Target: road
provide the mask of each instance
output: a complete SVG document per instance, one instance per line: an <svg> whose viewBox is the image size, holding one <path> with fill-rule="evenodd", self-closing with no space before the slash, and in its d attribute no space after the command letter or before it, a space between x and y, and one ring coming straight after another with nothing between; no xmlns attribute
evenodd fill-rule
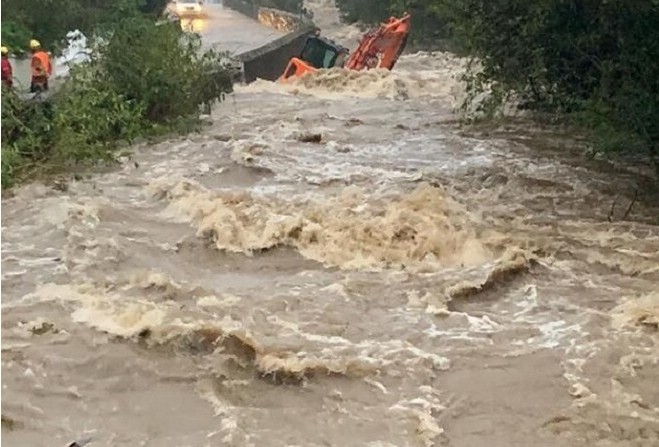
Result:
<svg viewBox="0 0 659 447"><path fill-rule="evenodd" d="M206 16L192 19L187 18L181 19L181 27L201 34L204 48L214 48L237 54L255 49L284 34L247 17L220 4L206 4L204 11ZM13 60L15 83L18 89L25 90L29 89L30 79L29 60ZM58 83L57 79L51 84L56 87ZM57 67L54 74L57 78ZM55 66L61 65L56 62Z"/></svg>
<svg viewBox="0 0 659 447"><path fill-rule="evenodd" d="M238 54L253 50L285 34L273 29L219 4L206 4L205 9L206 17L195 19L182 19L181 23L182 27L201 34L205 48L212 47Z"/></svg>

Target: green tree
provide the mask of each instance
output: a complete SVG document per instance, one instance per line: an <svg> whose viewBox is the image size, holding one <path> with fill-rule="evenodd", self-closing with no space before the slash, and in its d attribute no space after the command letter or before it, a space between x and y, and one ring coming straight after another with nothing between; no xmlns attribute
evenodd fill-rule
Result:
<svg viewBox="0 0 659 447"><path fill-rule="evenodd" d="M657 143L659 139L659 64L655 63L659 55L659 1L655 0L567 0L559 1L537 0L532 1L512 0L458 0L450 4L455 35L482 64L483 70L470 76L475 93L483 89L483 81L494 85L498 100L513 92L519 95L523 107L568 118L587 127L603 149L644 151L652 156L659 167Z"/></svg>
<svg viewBox="0 0 659 447"><path fill-rule="evenodd" d="M27 50L30 38L35 38L41 41L45 48L57 51L61 46L67 32L78 29L89 36L100 25L105 25L113 23L128 16L134 16L140 12L156 15L161 15L167 4L166 0L115 0L111 1L97 0L3 0L2 4L3 12L2 37L5 44L11 45L14 50ZM10 25L10 29L5 33L5 24Z"/></svg>
<svg viewBox="0 0 659 447"><path fill-rule="evenodd" d="M161 122L195 113L206 98L219 98L223 92L230 91L232 83L227 72L220 70L220 55L210 51L201 56L201 41L197 36L182 33L179 24L172 23L156 26L150 21L139 18L124 20L115 28L108 46L104 51L104 75L111 89L122 92L130 99L144 104L147 120Z"/></svg>

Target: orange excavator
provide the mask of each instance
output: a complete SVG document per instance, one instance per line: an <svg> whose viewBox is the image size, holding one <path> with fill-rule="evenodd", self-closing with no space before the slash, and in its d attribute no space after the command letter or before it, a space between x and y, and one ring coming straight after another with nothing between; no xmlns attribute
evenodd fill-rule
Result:
<svg viewBox="0 0 659 447"><path fill-rule="evenodd" d="M381 68L391 70L394 66L406 46L410 29L411 16L406 13L400 18L391 17L387 22L383 23L377 28L369 31L362 38L358 47L351 56L347 48L317 34L308 38L300 56L291 59L279 81L284 82L294 77L298 78L308 73L316 72L320 69L340 67L352 70L374 69Z"/></svg>

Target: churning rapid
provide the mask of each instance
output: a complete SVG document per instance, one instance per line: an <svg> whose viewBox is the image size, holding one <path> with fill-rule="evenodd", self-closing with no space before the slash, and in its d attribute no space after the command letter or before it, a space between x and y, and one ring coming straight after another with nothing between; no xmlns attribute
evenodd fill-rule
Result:
<svg viewBox="0 0 659 447"><path fill-rule="evenodd" d="M657 204L638 199L627 213L636 189L650 174L597 161L588 162L567 150L563 136L526 125L468 132L458 127L453 109L462 94L455 78L465 63L446 54L423 53L404 56L394 73L327 71L284 87L262 81L241 88L214 112L212 126L199 135L137 148L119 169L68 183L24 186L2 202L2 435L7 446L64 446L74 440L91 439L91 446L470 446L650 446L659 444L659 233ZM331 10L316 1L316 18L325 29L339 29Z"/></svg>

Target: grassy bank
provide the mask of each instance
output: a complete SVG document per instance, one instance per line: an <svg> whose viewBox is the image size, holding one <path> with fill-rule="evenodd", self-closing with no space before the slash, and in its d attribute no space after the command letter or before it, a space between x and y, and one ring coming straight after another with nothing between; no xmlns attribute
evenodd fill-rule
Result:
<svg viewBox="0 0 659 447"><path fill-rule="evenodd" d="M199 126L200 113L233 89L229 73L221 64L222 55L211 51L201 54L199 37L183 33L177 23L156 24L154 17L137 12L115 22L104 31L105 42L95 53L91 61L74 67L62 87L45 101L27 100L3 88L2 103L2 188L8 188L39 173L113 161L120 148L139 138L177 131L189 131Z"/></svg>
<svg viewBox="0 0 659 447"><path fill-rule="evenodd" d="M540 117L575 126L587 134L597 150L608 154L619 152L642 155L643 163L653 163L659 174L659 65L655 62L659 57L659 0L622 1L569 0L558 2L531 0L335 0L347 22L377 23L390 15L408 11L413 14L411 44L419 48L448 50L472 56L479 61L479 68L470 70L465 76L470 92L469 101L485 92L489 92L489 99L482 104L481 110L487 118L498 115L511 96L520 107Z"/></svg>

